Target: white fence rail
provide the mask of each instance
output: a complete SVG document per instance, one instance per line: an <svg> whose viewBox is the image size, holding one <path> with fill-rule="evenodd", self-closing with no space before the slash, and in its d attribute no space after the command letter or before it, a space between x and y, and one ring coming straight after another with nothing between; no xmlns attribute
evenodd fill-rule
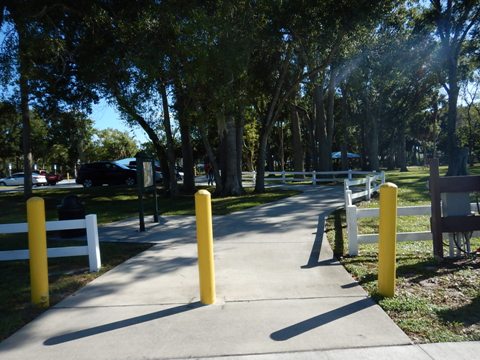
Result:
<svg viewBox="0 0 480 360"><path fill-rule="evenodd" d="M347 208L348 204L352 204L354 200L361 198L365 198L366 200L370 200L373 193L379 191L381 185L385 183L385 173L383 172L378 173L374 172L367 172L365 177L360 179L346 179L344 182L345 208ZM363 189L359 191L356 190L360 187Z"/></svg>
<svg viewBox="0 0 480 360"><path fill-rule="evenodd" d="M357 176L364 176L371 177L372 184L379 174L383 174L383 181L385 177L383 172L378 174L374 172L348 170L348 171L318 171L303 172L281 171L265 171L265 175L264 180L267 182L279 182L283 183L292 182L311 182L312 186L322 182L342 182L347 180L355 182L354 178ZM242 172L242 177L244 181L250 180L254 185L256 180L256 171L250 172ZM363 181L362 184L365 184L366 178L364 179L360 179L357 181ZM296 175L301 175L301 177L296 177ZM350 186L354 186L353 182Z"/></svg>
<svg viewBox="0 0 480 360"><path fill-rule="evenodd" d="M358 219L363 218L379 217L379 208L373 208L359 209L354 205L352 203L351 190L346 191L346 199L347 203L346 208L348 247L349 256L358 256L358 248L359 244L376 243L378 242L378 234L358 234ZM421 206L399 207L397 209L397 216L431 216L431 206L429 205ZM405 232L397 233L397 242L408 241L419 241L432 240L432 236L431 231L423 231L419 232ZM477 203L470 203L471 211L477 211ZM452 242L450 242L450 252L452 255ZM474 236L479 236L480 232L474 232Z"/></svg>
<svg viewBox="0 0 480 360"><path fill-rule="evenodd" d="M75 229L86 229L87 239L87 246L60 247L47 249L48 258L75 256L89 256L89 268L91 272L98 272L101 267L101 263L97 222L97 218L95 214L90 214L85 217L85 219L71 220L46 221L46 231L68 230ZM0 261L23 260L29 259L29 250L11 250L7 251L0 251ZM11 224L0 224L0 233L7 234L24 233L28 232L28 223L13 223Z"/></svg>

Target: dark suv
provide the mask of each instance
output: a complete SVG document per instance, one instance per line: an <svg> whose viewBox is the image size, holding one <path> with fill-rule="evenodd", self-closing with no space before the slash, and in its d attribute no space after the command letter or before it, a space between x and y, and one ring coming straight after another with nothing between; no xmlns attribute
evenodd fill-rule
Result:
<svg viewBox="0 0 480 360"><path fill-rule="evenodd" d="M83 164L80 168L77 175L76 182L78 184L82 184L86 189L93 186L106 184L111 185L125 184L132 187L136 182L137 175L135 170L133 170L121 164L110 161L100 161L96 162Z"/></svg>

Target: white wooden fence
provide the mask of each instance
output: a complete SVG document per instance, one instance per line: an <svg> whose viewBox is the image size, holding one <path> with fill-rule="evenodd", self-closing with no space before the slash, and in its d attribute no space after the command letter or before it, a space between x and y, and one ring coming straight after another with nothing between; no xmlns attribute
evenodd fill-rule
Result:
<svg viewBox="0 0 480 360"><path fill-rule="evenodd" d="M374 243L378 242L378 234L358 234L358 218L379 217L379 208L372 208L358 209L352 202L352 195L351 190L347 190L345 195L347 204L346 205L347 230L348 242L348 251L350 256L358 256L358 245L361 244ZM397 209L397 216L431 216L431 206L428 205L421 206L399 207ZM419 241L432 240L432 236L431 231L422 231L418 232L405 232L397 233L397 241ZM477 207L477 203L471 203L471 210L476 211ZM453 248L454 244L450 240L450 254L453 255ZM478 236L480 232L474 232L474 236Z"/></svg>
<svg viewBox="0 0 480 360"><path fill-rule="evenodd" d="M362 172L362 174L367 175L363 178L359 179L353 179L349 178L344 181L345 208L356 199L363 198L370 200L373 193L379 191L381 185L385 183L385 174L383 171L379 173L373 172ZM358 190L359 187L362 190Z"/></svg>
<svg viewBox="0 0 480 360"><path fill-rule="evenodd" d="M97 225L97 218L95 214L89 214L84 219L70 220L46 221L46 231L68 230L75 229L86 229L87 239L87 246L81 246L47 248L47 253L49 258L74 256L84 256L88 255L89 259L89 268L91 272L98 272L101 267L101 263L98 232ZM29 249L19 250L0 251L0 261L19 260L24 260L29 259ZM28 232L28 223L13 223L11 224L0 224L0 233L7 234L24 233Z"/></svg>
<svg viewBox="0 0 480 360"><path fill-rule="evenodd" d="M378 179L382 179L377 176L383 176L383 183L385 178L384 173L380 173L361 171L355 171L349 170L347 171L316 171L304 172L282 171L266 171L264 176L265 182L279 182L283 183L292 182L311 182L312 185L322 182L343 182L348 179L351 183L348 186L354 186L356 181L361 181L361 184L366 184L370 176L370 183L374 183ZM256 171L251 172L242 172L242 177L245 182L249 180L255 185L256 177ZM362 176L366 175L366 177L361 179L353 179L359 175ZM295 175L303 175L300 177L295 177Z"/></svg>

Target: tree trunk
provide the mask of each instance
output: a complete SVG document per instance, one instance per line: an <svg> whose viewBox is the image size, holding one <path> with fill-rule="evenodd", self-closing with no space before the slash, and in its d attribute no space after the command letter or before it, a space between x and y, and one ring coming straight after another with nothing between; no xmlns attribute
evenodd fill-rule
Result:
<svg viewBox="0 0 480 360"><path fill-rule="evenodd" d="M333 139L334 127L334 107L335 95L336 69L331 68L330 73L331 71L328 87L327 110L326 114L325 135L325 144L322 149L321 154L321 161L324 165L328 172L332 170L332 160L331 156Z"/></svg>
<svg viewBox="0 0 480 360"><path fill-rule="evenodd" d="M314 113L312 117L307 116L306 120L308 133L307 139L308 139L307 151L309 156L308 157L308 167L309 171L318 169L318 160L316 143L315 132L315 124Z"/></svg>
<svg viewBox="0 0 480 360"><path fill-rule="evenodd" d="M213 168L216 187L215 190L215 194L219 194L219 195L223 193L223 187L222 180L220 174L219 168L219 164L211 146L208 140L208 137L204 127L200 126L199 129L205 149L207 153L207 156Z"/></svg>
<svg viewBox="0 0 480 360"><path fill-rule="evenodd" d="M239 176L237 162L237 139L235 122L233 114L226 114L225 130L223 135L225 142L225 174L222 173L222 177L224 182L224 186L222 194L226 196L232 195L237 196L244 193L241 183L238 179Z"/></svg>
<svg viewBox="0 0 480 360"><path fill-rule="evenodd" d="M367 139L368 159L368 170L379 170L378 147L378 125L375 117L372 113L372 110L369 99L369 92L367 87L364 94L365 112L365 121L367 128L365 130Z"/></svg>
<svg viewBox="0 0 480 360"><path fill-rule="evenodd" d="M378 128L378 123L375 117L371 116L370 129L370 145L369 149L370 149L369 155L370 161L370 169L373 170L378 171L379 169L379 158L378 153L379 149Z"/></svg>
<svg viewBox="0 0 480 360"><path fill-rule="evenodd" d="M179 121L181 140L183 163L183 170L184 174L183 183L184 191L188 193L194 193L196 188L195 187L194 164L193 158L193 154L191 142L190 129L190 123L183 113L184 108L182 111L179 111Z"/></svg>
<svg viewBox="0 0 480 360"><path fill-rule="evenodd" d="M31 129L29 104L28 65L25 34L26 30L22 21L18 19L15 19L15 23L18 36L19 48L18 52L19 64L19 77L20 99L20 104L22 119L22 132L23 154L24 186L24 196L25 200L29 199L32 195L32 166L33 164L31 148Z"/></svg>
<svg viewBox="0 0 480 360"><path fill-rule="evenodd" d="M263 193L265 190L265 183L264 179L266 154L268 142L268 138L271 132L275 120L277 119L279 112L288 96L280 99L280 97L288 71L289 65L289 57L288 55L283 63L279 78L275 88L275 92L273 96L266 115L264 117L260 131L259 145L257 163L257 172L255 188L255 193Z"/></svg>
<svg viewBox="0 0 480 360"><path fill-rule="evenodd" d="M335 72L331 67L330 74L327 90L327 109L325 110L323 86L316 84L314 87L314 91L313 100L315 112L315 129L316 127L315 139L318 146L318 155L317 170L324 171L330 171L332 168L332 161L331 157L333 137L334 117L335 80Z"/></svg>
<svg viewBox="0 0 480 360"><path fill-rule="evenodd" d="M285 167L284 138L283 126L283 122L281 119L279 122L280 126L279 131L279 155L280 171L285 171Z"/></svg>
<svg viewBox="0 0 480 360"><path fill-rule="evenodd" d="M459 141L456 133L457 113L457 104L459 91L458 82L458 73L459 59L464 41L472 36L472 32L477 27L480 20L480 10L476 7L478 2L474 1L450 1L446 2L438 0L432 1L432 14L437 25L437 30L441 43L442 51L445 61L448 80L448 89L447 87L448 99L447 132L447 144L448 166L447 176L454 176L466 172L466 166L464 170L459 168L459 159L463 157L463 150L459 149Z"/></svg>
<svg viewBox="0 0 480 360"><path fill-rule="evenodd" d="M188 107L188 100L190 99L183 88L181 83L177 77L175 80L174 88L176 92L175 97L176 101L175 104L175 108L178 115L179 126L180 130L183 167L184 176L183 181L183 190L187 193L194 193L196 189L195 184L195 178L194 165L193 152L190 132L191 128L191 122L187 111ZM180 71L179 69L174 71Z"/></svg>
<svg viewBox="0 0 480 360"><path fill-rule="evenodd" d="M471 104L468 109L467 118L468 116L468 152L469 166L472 167L474 166L474 161L473 150L475 145L476 139L475 135L474 134L471 115L470 110L471 112Z"/></svg>
<svg viewBox="0 0 480 360"><path fill-rule="evenodd" d="M394 170L395 168L395 140L397 136L396 132L394 130L390 135L389 141L389 145L386 150L386 160L385 158L387 170Z"/></svg>
<svg viewBox="0 0 480 360"><path fill-rule="evenodd" d="M267 147L268 143L267 144L268 132L263 126L260 133L258 155L256 167L257 171L255 187L255 193L265 193L265 178L264 180Z"/></svg>
<svg viewBox="0 0 480 360"><path fill-rule="evenodd" d="M457 111L457 104L459 91L457 77L457 60L451 56L448 63L448 81L449 85L448 100L447 134L448 169L447 172L447 176L452 176L459 175L458 165L459 147L459 141L456 133Z"/></svg>
<svg viewBox="0 0 480 360"><path fill-rule="evenodd" d="M340 139L341 161L341 169L346 170L349 168L348 163L348 148L347 144L348 140L348 136L347 131L348 127L347 106L348 108L347 97L347 91L344 86L342 89L341 106L341 114L339 126L340 132L339 141Z"/></svg>
<svg viewBox="0 0 480 360"><path fill-rule="evenodd" d="M167 148L167 157L169 169L169 191L171 196L176 196L178 192L177 182L176 178L175 159L175 153L173 137L171 129L170 116L168 99L167 95L166 86L161 80L158 84L162 100L163 114L163 120L164 128L166 136Z"/></svg>
<svg viewBox="0 0 480 360"><path fill-rule="evenodd" d="M313 107L315 111L312 117L314 120L314 146L315 156L313 160L314 169L318 171L326 171L321 165L320 161L322 154L322 147L326 138L325 130L325 114L323 102L324 100L323 91L323 87L320 85L315 85L313 93Z"/></svg>
<svg viewBox="0 0 480 360"><path fill-rule="evenodd" d="M149 138L152 142L157 156L160 162L165 187L169 189L169 173L170 173L165 149L161 142L156 133L143 117L135 111L135 110L128 102L120 93L118 89L115 89L114 94L116 100L120 110L127 114L139 124L146 133Z"/></svg>
<svg viewBox="0 0 480 360"><path fill-rule="evenodd" d="M296 107L292 105L290 110L291 120L292 143L293 155L293 160L294 172L304 172L304 151L302 142L300 122L300 118ZM303 178L303 175L295 175L296 178Z"/></svg>
<svg viewBox="0 0 480 360"><path fill-rule="evenodd" d="M398 145L397 150L398 148L397 159L398 163L397 164L401 172L407 172L408 170L406 164L406 141L405 126L404 124L399 127L399 135L397 139L398 143Z"/></svg>
<svg viewBox="0 0 480 360"><path fill-rule="evenodd" d="M32 157L30 136L31 130L30 119L30 115L28 101L28 81L25 76L23 71L21 69L20 74L20 92L21 102L22 124L23 157L24 179L24 198L29 199L32 195L32 168L33 162Z"/></svg>
<svg viewBox="0 0 480 360"><path fill-rule="evenodd" d="M245 119L243 115L243 110L239 118L236 122L236 129L235 133L236 137L236 150L237 156L236 163L237 169L236 169L238 185L243 193L244 193L242 181L242 172L243 164L242 160L243 156L243 139Z"/></svg>

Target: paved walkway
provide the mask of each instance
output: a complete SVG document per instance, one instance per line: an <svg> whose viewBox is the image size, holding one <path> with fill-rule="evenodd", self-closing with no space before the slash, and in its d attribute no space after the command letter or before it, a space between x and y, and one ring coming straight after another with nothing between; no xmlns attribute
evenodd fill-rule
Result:
<svg viewBox="0 0 480 360"><path fill-rule="evenodd" d="M195 226L193 217L163 217L160 224L149 225L146 233L137 233L138 221L120 222L100 229L100 239L106 241L143 241L156 243L152 248L127 261L89 284L51 309L0 344L1 360L16 359L170 359L193 358L248 359L380 359L471 359L476 358L480 349L477 343L413 346L407 337L333 258L331 250L324 237L324 217L333 209L341 205L342 195L340 187L307 187L303 194L274 203L214 219L214 244L217 290L217 303L206 307L199 303Z"/></svg>

